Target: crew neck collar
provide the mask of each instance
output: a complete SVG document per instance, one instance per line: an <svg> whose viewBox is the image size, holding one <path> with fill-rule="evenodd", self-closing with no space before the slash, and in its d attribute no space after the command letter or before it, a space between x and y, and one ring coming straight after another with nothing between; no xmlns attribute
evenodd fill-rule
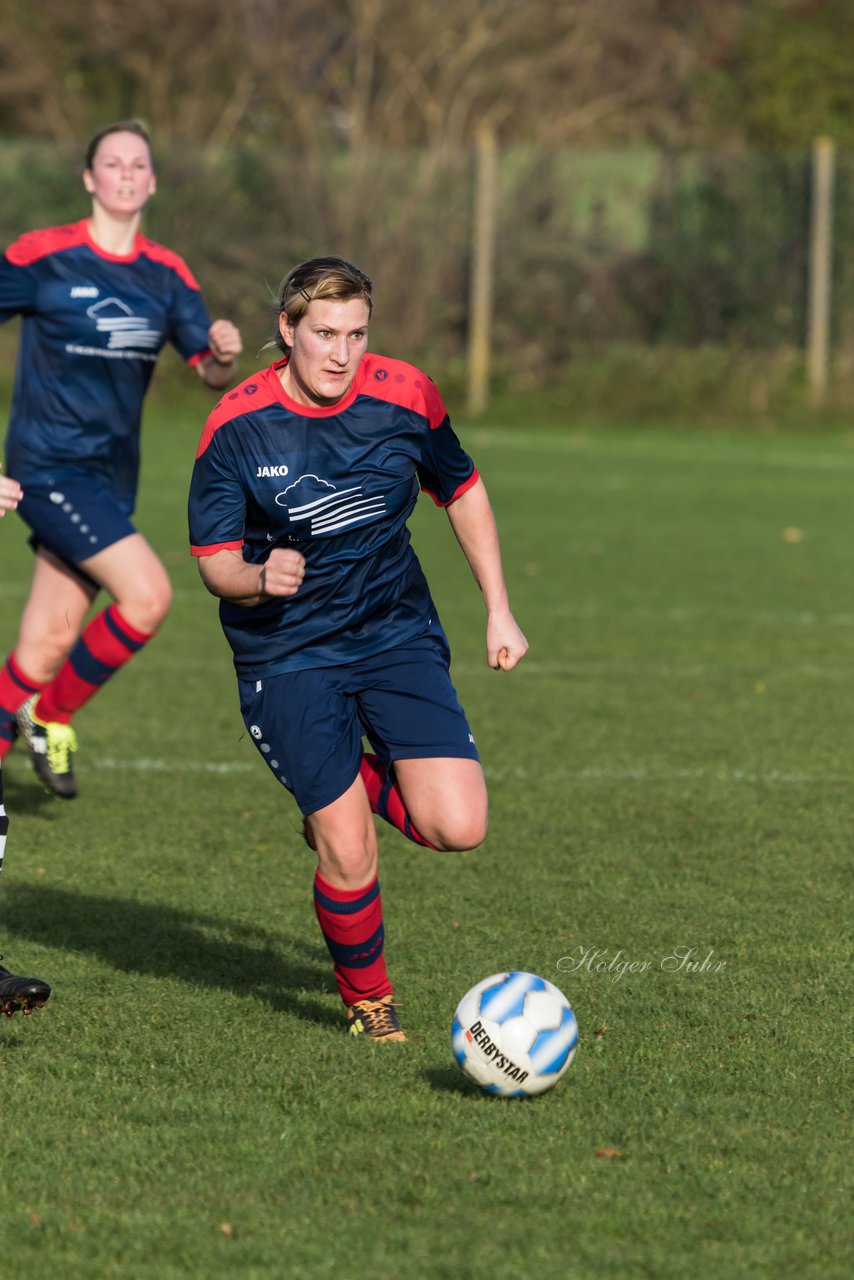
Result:
<svg viewBox="0 0 854 1280"><path fill-rule="evenodd" d="M355 401L360 389L365 357L363 356L353 382L345 395L338 401L331 405L325 406L306 405L296 400L285 391L278 374L288 364L288 357L277 360L267 369L269 382L277 400L291 411L301 416L312 418L324 418L331 417L347 409Z"/></svg>
<svg viewBox="0 0 854 1280"><path fill-rule="evenodd" d="M90 231L88 219L82 219L80 224L85 241L89 248L100 257L108 261L117 262L129 262L137 258L141 251L142 237L138 231L135 235L133 247L129 254L114 254L107 251L95 241Z"/></svg>

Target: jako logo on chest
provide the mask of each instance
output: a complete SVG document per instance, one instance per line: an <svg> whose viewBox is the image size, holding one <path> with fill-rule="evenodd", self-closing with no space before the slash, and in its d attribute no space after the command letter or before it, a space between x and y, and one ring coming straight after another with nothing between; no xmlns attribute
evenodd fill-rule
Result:
<svg viewBox="0 0 854 1280"><path fill-rule="evenodd" d="M289 471L288 465L261 466L257 466L256 478L283 477L288 475Z"/></svg>

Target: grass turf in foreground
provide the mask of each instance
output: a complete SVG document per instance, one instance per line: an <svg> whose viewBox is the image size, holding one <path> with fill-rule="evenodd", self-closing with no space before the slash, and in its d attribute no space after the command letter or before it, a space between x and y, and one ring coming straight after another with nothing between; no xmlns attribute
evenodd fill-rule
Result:
<svg viewBox="0 0 854 1280"><path fill-rule="evenodd" d="M310 904L311 865L293 808L245 740L215 608L183 552L188 452L172 425L149 422L142 525L169 564L178 590L163 636L79 717L81 799L67 806L40 794L19 751L5 771L12 825L1 932L8 961L52 980L56 992L44 1013L0 1025L0 1065L5 1105L0 1184L7 1226L3 1271L16 1280L203 1277L499 1277L832 1277L847 1274L843 1056L849 1039L842 902L850 832L854 634L847 526L854 455L844 440L655 434L467 433L499 514L514 605L533 645L526 667L505 678L483 665L482 608L440 513L423 503L414 530L456 656L455 678L475 728L492 788L492 829L484 849L457 858L426 855L383 828L380 855L390 960L410 1042L392 1047L349 1042ZM581 1048L561 1087L530 1104L487 1100L467 1085L451 1060L448 1029L457 1000L477 979L509 966L538 971L565 989L579 1017ZM0 641L11 644L29 565L15 523L3 522ZM669 957L692 946L696 973Z"/></svg>

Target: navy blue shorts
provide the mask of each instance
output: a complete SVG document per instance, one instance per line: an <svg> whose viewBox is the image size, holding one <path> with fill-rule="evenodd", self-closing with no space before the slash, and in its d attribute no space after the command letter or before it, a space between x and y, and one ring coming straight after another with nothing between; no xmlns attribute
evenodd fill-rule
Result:
<svg viewBox="0 0 854 1280"><path fill-rule="evenodd" d="M360 771L363 734L386 765L403 758L479 758L475 741L449 675L449 649L444 634L430 634L349 665L298 670L254 681L239 680L241 711L251 737L278 781L293 793L302 812L308 814L328 805L349 789Z"/></svg>
<svg viewBox="0 0 854 1280"><path fill-rule="evenodd" d="M35 550L43 545L87 581L93 581L77 567L80 563L137 531L130 518L131 509L116 498L105 481L97 476L81 477L60 480L53 485L41 487L28 482L24 487L24 497L16 510L33 532L28 542Z"/></svg>

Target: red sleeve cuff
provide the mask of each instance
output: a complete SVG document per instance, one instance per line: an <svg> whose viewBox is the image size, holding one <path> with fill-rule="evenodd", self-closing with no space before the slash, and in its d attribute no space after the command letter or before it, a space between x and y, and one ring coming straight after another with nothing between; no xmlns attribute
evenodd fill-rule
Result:
<svg viewBox="0 0 854 1280"><path fill-rule="evenodd" d="M190 551L192 556L207 556L215 554L222 550L241 550L244 544L244 540L240 540L202 546L196 546L191 544Z"/></svg>
<svg viewBox="0 0 854 1280"><path fill-rule="evenodd" d="M422 485L422 489L430 496L436 505L445 508L449 506L458 499L479 480L479 473L476 466L467 480L463 482L449 499L443 501L431 490Z"/></svg>

